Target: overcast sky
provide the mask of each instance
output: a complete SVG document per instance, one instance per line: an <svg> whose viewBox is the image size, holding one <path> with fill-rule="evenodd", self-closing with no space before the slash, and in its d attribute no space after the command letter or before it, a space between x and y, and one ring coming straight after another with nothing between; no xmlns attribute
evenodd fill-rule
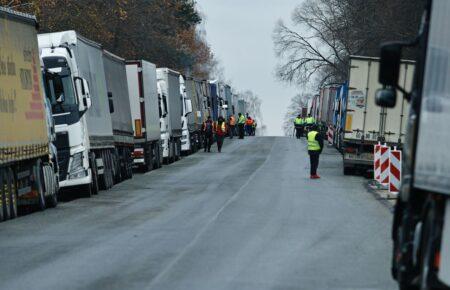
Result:
<svg viewBox="0 0 450 290"><path fill-rule="evenodd" d="M275 79L275 69L277 62L274 52L272 37L273 30L276 22L280 18L289 23L293 9L302 1L298 0L197 0L200 10L206 15L205 26L208 40L214 53L219 59L225 70L225 78L231 80L234 87L239 90L249 89L256 93L263 101L262 110L264 121L268 128L267 135L282 135L282 123L285 112L290 100L299 90Z"/></svg>

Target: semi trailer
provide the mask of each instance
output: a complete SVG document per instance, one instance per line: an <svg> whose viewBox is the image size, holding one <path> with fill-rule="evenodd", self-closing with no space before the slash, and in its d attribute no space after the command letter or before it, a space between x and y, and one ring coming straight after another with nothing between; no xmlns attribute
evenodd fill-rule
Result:
<svg viewBox="0 0 450 290"><path fill-rule="evenodd" d="M127 61L126 70L132 123L134 134L134 150L132 154L134 167L146 171L162 167L162 150L160 122L166 119L167 112L166 109L167 97L158 95L156 69L156 65L144 60L135 60L133 61Z"/></svg>
<svg viewBox="0 0 450 290"><path fill-rule="evenodd" d="M160 102L161 108L163 112L161 120L161 139L163 143L163 157L166 163L171 163L180 159L181 153L181 148L182 126L181 122L182 110L182 97L180 93L180 82L179 80L180 74L177 72L167 68L157 68L157 78L158 94L162 101Z"/></svg>
<svg viewBox="0 0 450 290"><path fill-rule="evenodd" d="M37 22L34 16L16 12L5 8L0 7L0 58L2 62L2 73L0 73L0 221L15 218L18 213L18 206L35 204L41 210L47 207L53 207L57 206L58 181L59 175L56 151L52 143L54 139L54 130L49 99L55 100L55 95L46 96L43 89L41 69L37 39Z"/></svg>
<svg viewBox="0 0 450 290"><path fill-rule="evenodd" d="M450 36L447 28L450 24L450 2L446 0L428 0L418 38L410 42L391 42L382 46L379 79L384 88L377 92L376 99L379 106L391 108L403 103L403 98L398 99L397 94L401 92L410 104L409 118L405 122L408 129L403 151L402 185L395 207L392 234L393 243L392 274L398 282L401 289L450 289L450 154L448 148L450 133L448 126L450 122L450 73ZM417 67L412 90L403 82L401 63L402 48L415 46L419 49Z"/></svg>
<svg viewBox="0 0 450 290"><path fill-rule="evenodd" d="M108 102L113 102L112 106L111 115L114 142L113 161L114 182L120 182L126 179L130 179L132 175L133 160L131 155L134 147L134 133L132 123L130 108L130 103L125 60L105 50L103 52L103 60L106 82L108 98Z"/></svg>
<svg viewBox="0 0 450 290"><path fill-rule="evenodd" d="M61 188L79 188L83 195L89 197L93 194L98 193L99 188L108 189L114 185L114 173L113 158L115 147L112 125L111 113L113 109L112 100L108 98L103 59L103 53L101 45L85 38L73 30L38 35L40 54L45 70L50 72L54 75L46 77L45 83L49 90L55 93L57 97L52 104L52 108L56 131L56 144L58 152L58 162L60 170L60 180L59 184Z"/></svg>
<svg viewBox="0 0 450 290"><path fill-rule="evenodd" d="M406 131L406 113L409 109L409 104L405 101L399 101L393 109L389 110L381 107L377 107L375 103L375 92L382 86L378 83L379 63L379 58L357 56L350 56L350 65L348 87L348 95L346 99L346 112L345 127L343 131L342 147L343 153L343 168L344 174L352 174L356 169L369 170L373 168L373 145L379 142L385 143L392 146L396 146L401 149ZM403 60L401 62L400 78L403 86L410 91L411 88L415 65L413 61Z"/></svg>

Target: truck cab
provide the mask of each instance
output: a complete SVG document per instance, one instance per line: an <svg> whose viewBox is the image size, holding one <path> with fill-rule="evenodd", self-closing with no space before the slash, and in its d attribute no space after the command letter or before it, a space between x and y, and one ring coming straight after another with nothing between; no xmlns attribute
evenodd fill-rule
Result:
<svg viewBox="0 0 450 290"><path fill-rule="evenodd" d="M60 187L62 188L74 185L91 185L92 179L89 163L89 138L86 132L86 121L85 114L91 105L88 82L84 79L79 77L74 56L68 47L62 46L60 47L50 47L41 49L41 57L44 67L47 72L44 72L44 83L46 91L49 93L53 116L55 123L56 140L55 144L58 149L58 160L60 171Z"/></svg>
<svg viewBox="0 0 450 290"><path fill-rule="evenodd" d="M163 87L164 85L163 81L158 81L157 84L158 96L160 116L160 123L161 137L163 157L167 162L172 161L173 151L172 153L173 148L170 140L169 125L169 121L167 101L167 95L163 91L162 85Z"/></svg>
<svg viewBox="0 0 450 290"><path fill-rule="evenodd" d="M182 128L181 147L181 151L189 153L192 150L191 137L188 124L188 117L192 112L192 105L191 100L187 94L186 83L184 77L180 74L180 92L182 100L182 114L181 118Z"/></svg>

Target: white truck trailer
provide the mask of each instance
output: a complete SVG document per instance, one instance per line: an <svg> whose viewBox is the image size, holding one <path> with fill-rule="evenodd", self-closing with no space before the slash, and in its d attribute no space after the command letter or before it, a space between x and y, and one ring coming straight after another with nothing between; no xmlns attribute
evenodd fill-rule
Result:
<svg viewBox="0 0 450 290"><path fill-rule="evenodd" d="M446 0L428 0L418 39L409 43L395 42L385 44L381 51L381 66L379 79L385 88L377 93L378 105L392 107L396 104L402 104L404 100L396 98L396 91L406 91L405 95L411 106L408 120L403 121L408 124L408 132L403 152L402 182L401 191L395 207L392 236L393 246L392 272L401 289L425 289L429 290L450 289L450 152L448 148L450 141L450 73L450 34L448 30L450 23L450 2ZM419 46L418 63L412 91L404 84L400 62L402 47Z"/></svg>
<svg viewBox="0 0 450 290"><path fill-rule="evenodd" d="M126 66L131 112L134 134L134 145L133 158L134 166L145 171L160 168L162 164L162 149L160 125L160 118L164 119L168 113L160 106L160 102L166 102L166 99L162 100L160 95L158 97L156 70L156 66L148 61L142 60L128 61Z"/></svg>
<svg viewBox="0 0 450 290"><path fill-rule="evenodd" d="M132 154L134 146L134 133L132 123L130 108L130 103L125 60L105 50L103 52L103 61L108 95L108 99L113 102L113 110L111 110L111 115L114 141L113 164L114 178L116 183L132 177L132 171L133 163Z"/></svg>
<svg viewBox="0 0 450 290"><path fill-rule="evenodd" d="M93 194L98 193L99 186L104 189L110 189L114 183L114 176L113 155L115 150L111 116L112 107L112 100L108 98L103 59L103 53L101 45L85 38L74 31L65 31L38 35L38 40L41 58L44 64L45 69L57 75L53 78L45 78L46 85L58 96L52 103L53 116L56 124L58 159L60 170L60 188L80 188L83 195L89 197Z"/></svg>
<svg viewBox="0 0 450 290"><path fill-rule="evenodd" d="M409 109L409 104L405 101L401 101L396 104L395 108L388 110L385 108L377 107L375 103L375 92L382 86L378 83L379 63L379 59L375 58L358 56L350 56L350 65L348 96L346 100L346 119L343 137L342 150L343 148L343 168L344 174L351 174L357 169L361 169L365 170L373 168L373 145L379 142L385 143L402 149L406 128L407 113ZM400 78L402 85L407 89L411 89L414 72L414 62L405 60L401 62Z"/></svg>
<svg viewBox="0 0 450 290"><path fill-rule="evenodd" d="M54 139L54 129L51 114L51 109L42 86L42 78L37 40L37 22L34 16L16 12L5 8L0 7L0 58L2 62L2 69L0 73L0 221L15 218L18 213L18 206L36 204L41 210L47 207L55 207L57 203L58 181L58 170L56 152L52 143Z"/></svg>
<svg viewBox="0 0 450 290"><path fill-rule="evenodd" d="M162 101L161 103L161 110L166 113L162 115L161 122L161 137L163 144L163 157L166 163L171 163L181 158L181 148L182 126L181 120L182 114L182 96L180 93L180 82L179 80L180 74L177 72L167 68L157 68L157 75L158 93Z"/></svg>

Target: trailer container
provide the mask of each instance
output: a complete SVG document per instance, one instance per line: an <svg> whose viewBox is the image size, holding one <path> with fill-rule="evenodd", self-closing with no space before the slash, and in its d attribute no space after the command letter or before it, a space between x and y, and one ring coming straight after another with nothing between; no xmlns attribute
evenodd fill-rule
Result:
<svg viewBox="0 0 450 290"><path fill-rule="evenodd" d="M114 109L111 114L114 141L115 147L113 157L114 180L118 182L132 177L132 172L133 160L130 154L133 152L134 142L133 138L134 134L132 123L130 108L130 103L125 60L105 50L103 52L103 59L108 97L113 103Z"/></svg>
<svg viewBox="0 0 450 290"><path fill-rule="evenodd" d="M18 205L36 204L41 209L57 206L58 179L58 171L56 151L51 143L54 139L54 130L50 104L46 98L43 89L36 30L37 22L34 16L16 12L12 10L0 7L0 58L3 64L0 76L0 221L15 218L18 213Z"/></svg>
<svg viewBox="0 0 450 290"><path fill-rule="evenodd" d="M379 59L370 57L350 56L349 87L346 108L346 116L343 140L343 151L344 173L347 174L358 168L365 169L371 169L373 166L373 144L380 142L396 146L401 149L406 131L406 117L409 110L409 104L404 100L400 101L393 109L388 110L384 108L377 107L375 103L375 92L382 87L378 82L379 64ZM414 71L414 62L405 60L401 64L400 76L402 85L407 89L411 89Z"/></svg>
<svg viewBox="0 0 450 290"><path fill-rule="evenodd" d="M128 86L128 91L130 102L130 109L132 122L132 126L134 133L134 150L132 155L134 167L138 168L145 171L160 168L162 164L162 147L161 138L160 119L166 113L161 111L160 106L160 102L167 102L159 98L157 88L156 66L153 64L144 60L131 60L126 62L126 71Z"/></svg>

